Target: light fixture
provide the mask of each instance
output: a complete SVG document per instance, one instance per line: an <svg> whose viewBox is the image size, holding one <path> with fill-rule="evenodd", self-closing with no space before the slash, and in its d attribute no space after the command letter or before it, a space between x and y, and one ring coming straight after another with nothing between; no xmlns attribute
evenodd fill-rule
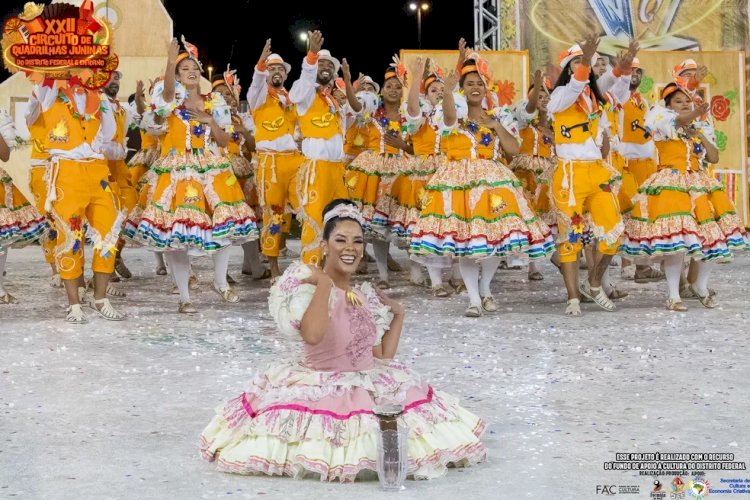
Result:
<svg viewBox="0 0 750 500"><path fill-rule="evenodd" d="M308 33L306 32L300 32L299 35L299 39L302 41L307 41L308 39Z"/></svg>
<svg viewBox="0 0 750 500"><path fill-rule="evenodd" d="M416 5L418 4L413 2L409 4L409 9L412 11L416 11L418 6Z"/></svg>
<svg viewBox="0 0 750 500"><path fill-rule="evenodd" d="M425 2L421 4L421 8L423 11L427 11L429 8L429 4Z"/></svg>

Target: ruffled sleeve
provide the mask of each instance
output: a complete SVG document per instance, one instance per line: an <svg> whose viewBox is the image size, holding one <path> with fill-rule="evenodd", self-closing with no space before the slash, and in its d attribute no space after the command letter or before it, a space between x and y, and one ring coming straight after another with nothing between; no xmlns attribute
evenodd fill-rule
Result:
<svg viewBox="0 0 750 500"><path fill-rule="evenodd" d="M231 110L222 96L217 92L211 92L206 98L206 111L211 112L216 123L223 129L229 133L233 133L231 114Z"/></svg>
<svg viewBox="0 0 750 500"><path fill-rule="evenodd" d="M419 111L416 116L411 116L408 111L408 105L407 100L403 102L400 109L400 113L405 119L406 132L410 135L416 134L430 115L433 109L433 107L429 101L420 96L419 101Z"/></svg>
<svg viewBox="0 0 750 500"><path fill-rule="evenodd" d="M518 123L519 129L527 128L531 122L538 116L538 110L536 110L532 113L529 113L526 109L528 103L528 99L523 99L516 104L512 110L513 115Z"/></svg>
<svg viewBox="0 0 750 500"><path fill-rule="evenodd" d="M365 282L358 287L360 291L365 297L365 305L372 314L376 325L377 334L377 338L374 345L380 345L384 334L389 330L393 317L390 307L383 304L372 286L370 282Z"/></svg>
<svg viewBox="0 0 750 500"><path fill-rule="evenodd" d="M468 105L464 96L459 93L453 93L456 110L456 123L450 127L445 124L442 104L437 106L433 115L433 124L437 129L438 133L443 136L447 136L457 128L460 120L465 119L468 115Z"/></svg>
<svg viewBox="0 0 750 500"><path fill-rule="evenodd" d="M677 113L667 108L657 104L650 109L646 114L644 120L646 128L650 131L654 140L659 141L678 139L677 127L676 126Z"/></svg>
<svg viewBox="0 0 750 500"><path fill-rule="evenodd" d="M520 143L519 128L518 122L512 110L507 106L500 107L495 107L492 111L492 115L495 120L500 122L503 127Z"/></svg>
<svg viewBox="0 0 750 500"><path fill-rule="evenodd" d="M186 90L179 82L175 82L175 92L174 99L169 102L165 101L163 94L164 90L164 82L160 80L155 84L151 94L151 111L162 117L168 116L171 113L184 102L186 94Z"/></svg>
<svg viewBox="0 0 750 500"><path fill-rule="evenodd" d="M4 110L0 110L0 134L8 147L12 148L16 146L16 142L17 134L14 123L7 111L3 109Z"/></svg>
<svg viewBox="0 0 750 500"><path fill-rule="evenodd" d="M714 124L713 120L710 115L704 120L698 120L693 124L713 146L716 147L716 138Z"/></svg>
<svg viewBox="0 0 750 500"><path fill-rule="evenodd" d="M380 103L380 99L378 95L372 92L368 91L361 91L356 93L356 98L362 106L361 111L357 114L367 116L372 115L377 110Z"/></svg>
<svg viewBox="0 0 750 500"><path fill-rule="evenodd" d="M311 276L312 272L308 266L300 262L292 263L271 288L269 296L269 311L281 334L290 339L302 341L300 333L301 321L312 300L316 286L301 282ZM331 293L329 301L329 312L332 308L335 294Z"/></svg>
<svg viewBox="0 0 750 500"><path fill-rule="evenodd" d="M156 114L152 111L146 111L141 118L140 124L140 128L148 134L152 136L158 137L165 134L167 132L168 126L165 119L161 124L156 124Z"/></svg>
<svg viewBox="0 0 750 500"><path fill-rule="evenodd" d="M250 134L255 135L256 130L254 121L250 113L244 113L240 115L243 125L250 133Z"/></svg>

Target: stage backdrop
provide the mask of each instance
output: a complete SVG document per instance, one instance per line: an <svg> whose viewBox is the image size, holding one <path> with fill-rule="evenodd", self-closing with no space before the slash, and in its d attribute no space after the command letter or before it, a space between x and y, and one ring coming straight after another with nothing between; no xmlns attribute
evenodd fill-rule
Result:
<svg viewBox="0 0 750 500"><path fill-rule="evenodd" d="M735 204L746 225L750 225L748 217L748 186L746 148L747 132L745 127L746 101L744 93L745 61L744 52L734 51L703 51L698 53L649 51L643 51L638 55L645 72L640 89L651 103L657 102L660 90L672 79L673 67L688 56L707 66L710 72L704 81L700 90L705 100L711 104L710 111L714 119L717 143L720 154L720 161L715 168L716 175L726 185L729 196Z"/></svg>
<svg viewBox="0 0 750 500"><path fill-rule="evenodd" d="M493 80L496 84L496 91L500 104L510 104L525 97L529 82L529 60L528 51L479 51L480 56L486 60L492 72ZM443 50L402 50L400 57L407 69L413 59L420 55L431 58L446 72L455 69L459 51ZM410 75L408 79L409 86L416 80Z"/></svg>
<svg viewBox="0 0 750 500"><path fill-rule="evenodd" d="M521 27L521 47L529 49L534 65L557 61L557 55L588 32L594 31L602 36L601 52L611 55L626 46L629 38L637 38L644 50L698 50L747 49L748 0L702 0L698 1L664 0L519 0L519 23Z"/></svg>

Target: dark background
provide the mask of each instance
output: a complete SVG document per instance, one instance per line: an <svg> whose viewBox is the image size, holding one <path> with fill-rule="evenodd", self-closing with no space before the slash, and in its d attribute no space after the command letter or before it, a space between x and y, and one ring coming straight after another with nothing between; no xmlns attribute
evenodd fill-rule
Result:
<svg viewBox="0 0 750 500"><path fill-rule="evenodd" d="M197 46L204 68L212 64L215 73L223 71L228 63L237 70L243 87L247 88L252 77L252 70L267 38L272 38L272 50L280 54L293 68L286 86L290 87L292 81L297 78L307 45L297 37L299 32L314 29L321 30L325 39L324 46L338 59L347 58L355 78L360 71L370 75L379 83L393 56L401 49L417 49L417 15L408 8L409 0L376 0L372 2L260 0L212 0L190 3L200 7L189 7L186 0L163 0L174 21L174 35L179 39L181 35ZM456 49L459 37L467 38L469 45L473 45L473 2L469 0L429 0L430 9L422 14L422 49ZM4 18L22 11L25 0L0 0L0 15ZM3 69L0 73L0 81L9 75Z"/></svg>

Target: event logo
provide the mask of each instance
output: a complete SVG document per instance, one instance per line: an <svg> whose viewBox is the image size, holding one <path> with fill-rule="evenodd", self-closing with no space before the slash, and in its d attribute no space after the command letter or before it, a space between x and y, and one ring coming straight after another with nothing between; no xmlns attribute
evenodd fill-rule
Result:
<svg viewBox="0 0 750 500"><path fill-rule="evenodd" d="M119 64L117 56L110 50L111 30L106 21L95 17L93 0L84 0L80 7L65 3L58 3L45 6L31 2L26 2L23 12L6 20L3 26L2 46L4 66L12 73L22 71L27 75L50 79L67 80L78 77L82 85L92 89L104 87Z"/></svg>
<svg viewBox="0 0 750 500"><path fill-rule="evenodd" d="M670 499L681 499L685 498L685 485L683 481L680 476L675 476L670 485Z"/></svg>
<svg viewBox="0 0 750 500"><path fill-rule="evenodd" d="M697 500L701 500L706 497L709 493L710 489L708 480L702 477L693 477L693 479L688 482L687 488L689 496Z"/></svg>
<svg viewBox="0 0 750 500"><path fill-rule="evenodd" d="M664 485L657 478L653 483L653 487L650 493L650 498L657 500L661 500L665 499L667 494L665 490Z"/></svg>

